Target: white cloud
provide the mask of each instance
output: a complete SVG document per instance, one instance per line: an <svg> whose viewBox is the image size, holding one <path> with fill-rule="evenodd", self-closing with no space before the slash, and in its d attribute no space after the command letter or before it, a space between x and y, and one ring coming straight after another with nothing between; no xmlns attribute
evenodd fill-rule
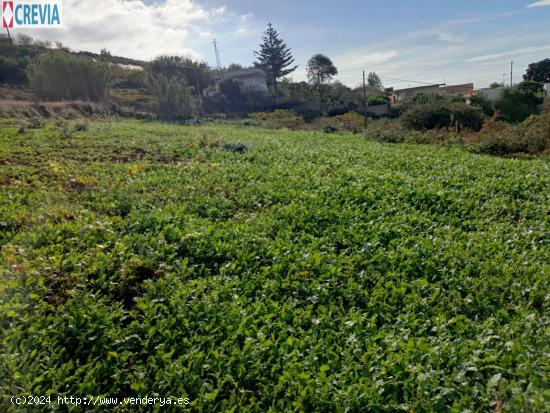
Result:
<svg viewBox="0 0 550 413"><path fill-rule="evenodd" d="M467 60L467 62L483 62L495 60L505 57L511 57L523 54L527 54L541 51L550 50L550 44L545 46L535 47L530 47L519 49L511 50L504 52L497 53L484 55L475 57Z"/></svg>
<svg viewBox="0 0 550 413"><path fill-rule="evenodd" d="M388 61L392 59L398 55L397 50L377 51L368 52L364 50L363 51L355 50L350 53L346 53L343 55L339 56L334 59L336 64L340 66L348 68L375 64L380 64Z"/></svg>
<svg viewBox="0 0 550 413"><path fill-rule="evenodd" d="M532 8L541 7L550 6L550 0L542 0L535 2L528 5L527 8Z"/></svg>
<svg viewBox="0 0 550 413"><path fill-rule="evenodd" d="M385 85L400 88L417 85L414 81L420 82L456 84L470 82L474 82L476 87L483 87L495 81L502 81L502 73L510 71L510 59L514 58L514 81L519 81L523 72L529 63L545 58L550 47L540 43L548 38L549 29L540 23L529 25L530 31L524 30L524 25L517 25L510 31L505 25L501 25L489 36L479 33L477 26L470 29L471 20L459 21L443 22L438 26L413 31L374 42L364 41L369 45L346 51L333 59L341 74L335 78L352 87L360 83L362 70L375 71L381 76ZM502 14L498 19L493 16L479 16L478 21L505 19L510 14ZM385 58L375 59L369 63L364 62L366 56L380 56ZM518 31L522 31L522 36L516 36ZM412 81L403 81L397 79L407 79Z"/></svg>
<svg viewBox="0 0 550 413"><path fill-rule="evenodd" d="M440 32L435 32L434 34L439 41L447 43L462 44L466 43L465 42L464 38L455 34L451 32L442 31Z"/></svg>
<svg viewBox="0 0 550 413"><path fill-rule="evenodd" d="M160 54L183 54L197 59L204 58L197 50L203 50L213 37L213 29L228 24L236 25L250 19L251 15L239 16L223 7L207 8L192 0L165 0L152 4L146 4L140 0L103 0L99 3L95 0L65 0L63 6L63 28L56 30L20 30L24 33L37 38L62 42L73 49L95 51L105 47L114 54L141 59L150 59Z"/></svg>

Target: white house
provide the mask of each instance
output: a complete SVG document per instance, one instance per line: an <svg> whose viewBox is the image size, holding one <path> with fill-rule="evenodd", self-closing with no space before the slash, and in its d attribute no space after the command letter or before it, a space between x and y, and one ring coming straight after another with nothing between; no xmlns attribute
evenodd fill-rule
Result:
<svg viewBox="0 0 550 413"><path fill-rule="evenodd" d="M250 69L246 69L224 73L219 77L215 79L217 88L221 82L230 79L236 80L240 83L241 93L268 93L267 79L266 74L263 70L256 68L252 68Z"/></svg>

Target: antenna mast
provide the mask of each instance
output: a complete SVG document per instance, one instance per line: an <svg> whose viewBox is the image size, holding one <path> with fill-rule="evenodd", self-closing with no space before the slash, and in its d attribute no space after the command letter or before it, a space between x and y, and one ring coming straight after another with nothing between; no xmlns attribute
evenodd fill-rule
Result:
<svg viewBox="0 0 550 413"><path fill-rule="evenodd" d="M213 39L213 42L216 60L216 65L217 69L221 69L221 62L219 50L218 48L216 39Z"/></svg>

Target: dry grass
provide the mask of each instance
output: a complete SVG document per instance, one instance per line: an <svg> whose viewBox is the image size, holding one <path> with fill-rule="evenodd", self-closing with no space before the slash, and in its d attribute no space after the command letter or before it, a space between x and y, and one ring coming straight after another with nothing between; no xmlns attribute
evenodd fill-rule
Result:
<svg viewBox="0 0 550 413"><path fill-rule="evenodd" d="M56 118L64 118L69 119L84 116L105 116L110 114L111 110L107 104L100 104L91 102L77 101L55 102L38 102L15 100L0 100L0 117L9 118L29 118L33 117Z"/></svg>

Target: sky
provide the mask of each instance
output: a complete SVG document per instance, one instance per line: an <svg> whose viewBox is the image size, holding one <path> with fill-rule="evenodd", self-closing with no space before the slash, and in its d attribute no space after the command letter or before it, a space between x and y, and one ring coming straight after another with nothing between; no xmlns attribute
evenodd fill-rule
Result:
<svg viewBox="0 0 550 413"><path fill-rule="evenodd" d="M362 70L378 72L386 87L406 88L419 85L423 82L455 84L473 82L477 88L485 87L494 81L510 83L510 61L514 60L514 82L519 82L528 64L550 57L550 0L388 0L382 1L360 0L271 0L88 0L63 0L63 29L29 29L16 31L38 38L61 42L72 49L96 52L105 47L113 54L144 60L149 60L161 54L185 55L216 65L212 40L217 39L223 66L235 63L250 65L254 60L253 50L257 50L267 23L271 22L291 49L299 67L292 76L295 81L306 80L305 68L308 58L317 53L324 53L332 59L339 71L336 79L350 86L360 84Z"/></svg>

